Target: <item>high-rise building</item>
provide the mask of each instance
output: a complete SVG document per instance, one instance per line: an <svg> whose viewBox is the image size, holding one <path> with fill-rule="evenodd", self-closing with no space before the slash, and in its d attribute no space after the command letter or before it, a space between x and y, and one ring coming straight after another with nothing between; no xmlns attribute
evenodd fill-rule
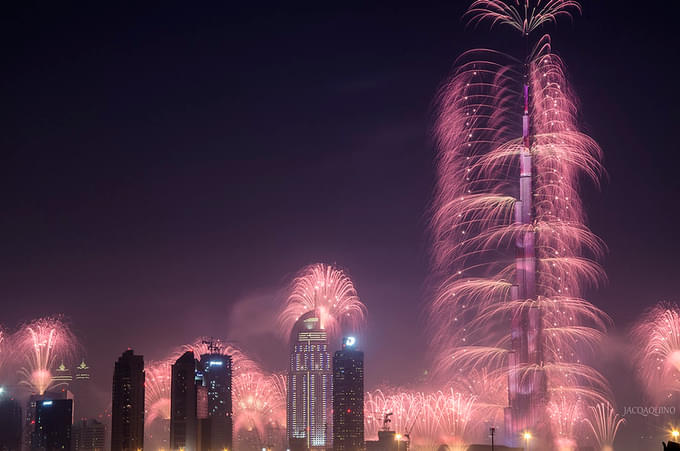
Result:
<svg viewBox="0 0 680 451"><path fill-rule="evenodd" d="M22 442L22 413L20 403L13 398L3 398L0 392L0 450L5 451L20 451Z"/></svg>
<svg viewBox="0 0 680 451"><path fill-rule="evenodd" d="M287 423L288 440L290 449L294 451L301 449L325 449L331 445L331 410L332 380L331 359L326 331L321 327L317 312L311 311L299 317L291 333L291 347L288 377Z"/></svg>
<svg viewBox="0 0 680 451"><path fill-rule="evenodd" d="M210 443L212 448L218 450L233 449L233 419L232 396L232 361L231 356L219 353L219 348L211 344L210 353L201 355L200 365L203 375L203 383L207 389L208 415L210 422Z"/></svg>
<svg viewBox="0 0 680 451"><path fill-rule="evenodd" d="M70 451L71 445L71 430L73 419L73 399L53 399L45 398L36 404L34 432L33 432L32 449L49 451L58 450L65 450Z"/></svg>
<svg viewBox="0 0 680 451"><path fill-rule="evenodd" d="M171 396L170 445L171 450L200 451L233 449L232 432L233 428L232 391L232 356L220 354L217 346L210 344L211 353L201 355L201 361L196 360L193 352L188 351L179 358L172 367Z"/></svg>
<svg viewBox="0 0 680 451"><path fill-rule="evenodd" d="M105 444L105 425L102 423L94 419L87 420L82 420L75 423L72 428L72 451L103 451Z"/></svg>
<svg viewBox="0 0 680 451"><path fill-rule="evenodd" d="M333 447L334 451L361 451L365 449L364 438L364 357L363 352L356 349L356 338L346 336L343 340L342 349L335 352L333 359Z"/></svg>
<svg viewBox="0 0 680 451"><path fill-rule="evenodd" d="M144 438L144 423L145 377L143 356L134 354L134 350L126 350L115 364L113 379L112 401L111 440L111 451L136 451L143 448Z"/></svg>
<svg viewBox="0 0 680 451"><path fill-rule="evenodd" d="M63 386L68 389L70 384L73 380L73 376L71 371L66 364L62 361L57 367L54 372L52 379L54 386Z"/></svg>
<svg viewBox="0 0 680 451"><path fill-rule="evenodd" d="M72 409L71 412L71 424L73 419L73 409L74 399L73 394L68 390L64 388L58 390L49 391L42 394L34 394L30 395L27 404L24 417L23 437L24 449L41 449L40 438L36 433L38 424L36 415L38 407L42 401L64 400L71 400Z"/></svg>
<svg viewBox="0 0 680 451"><path fill-rule="evenodd" d="M197 384L197 362L192 351L187 351L172 365L171 376L171 411L170 434L170 449L175 450L196 451L198 440L198 423L199 397L202 398L197 387L203 383Z"/></svg>

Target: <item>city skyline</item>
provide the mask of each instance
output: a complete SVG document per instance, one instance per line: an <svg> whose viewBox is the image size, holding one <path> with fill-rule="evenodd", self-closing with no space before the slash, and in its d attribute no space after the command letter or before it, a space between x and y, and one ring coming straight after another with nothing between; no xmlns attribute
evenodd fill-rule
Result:
<svg viewBox="0 0 680 451"><path fill-rule="evenodd" d="M42 392L74 375L45 379L44 369L87 362L93 395L88 397L84 416L105 415L114 359L127 347L142 353L148 364L162 362L199 337L214 337L242 351L258 368L257 377L274 377L286 371L289 349L281 335L280 312L298 270L319 262L343 269L351 279L365 308L358 336L367 359L366 391L400 387L415 399L438 367L438 357L430 346L433 325L425 312L437 289L432 270L429 227L436 176L433 101L458 55L480 45L521 54L522 42L506 30L467 26L460 19L468 4L412 8L397 3L391 7L350 5L227 9L216 5L201 11L170 5L158 12L139 5L131 19L127 8L90 7L78 12L52 11L71 32L52 24L46 7L30 22L30 9L16 6L8 13L18 40L9 55L6 119L8 215L2 226L8 239L4 271L9 309L2 321L6 340L41 318L60 318L74 342L70 355L36 355L34 361L0 361L0 373L16 382L15 370L27 371L30 390ZM634 354L630 330L663 336L651 323L674 318L679 285L672 274L677 253L675 195L680 190L673 173L677 144L671 139L676 95L652 80L673 73L666 51L676 49L668 18L604 3L583 3L583 14L547 27L580 100L578 122L602 146L606 173L600 189L582 182L585 222L608 246L601 263L609 281L583 294L613 320L594 366L610 383L617 410L644 404L649 387L637 382L627 390L633 365L655 365ZM633 437L643 418L631 417L619 436ZM166 397L160 393L154 414L164 417ZM662 301L670 302L669 314L649 310ZM333 334L355 333L354 327L339 327Z"/></svg>

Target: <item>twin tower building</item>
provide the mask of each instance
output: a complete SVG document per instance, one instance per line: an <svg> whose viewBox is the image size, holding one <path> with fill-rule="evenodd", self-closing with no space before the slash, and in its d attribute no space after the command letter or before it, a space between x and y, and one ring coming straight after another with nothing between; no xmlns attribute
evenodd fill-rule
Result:
<svg viewBox="0 0 680 451"><path fill-rule="evenodd" d="M364 365L363 352L355 350L355 337L344 337L342 345L342 349L336 352L331 362L327 332L322 328L317 313L311 310L299 318L291 333L291 349L288 375L287 400L287 432L290 451L317 450L358 451L365 449L364 440Z"/></svg>

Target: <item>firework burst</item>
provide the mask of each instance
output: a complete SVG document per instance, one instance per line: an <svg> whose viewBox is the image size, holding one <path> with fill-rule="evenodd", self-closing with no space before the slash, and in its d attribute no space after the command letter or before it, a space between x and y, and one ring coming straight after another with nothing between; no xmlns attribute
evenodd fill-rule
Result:
<svg viewBox="0 0 680 451"><path fill-rule="evenodd" d="M325 329L332 338L340 332L341 325L354 329L361 327L365 321L366 309L364 305L360 300L350 278L344 271L329 265L318 263L306 267L296 276L291 285L290 292L279 318L282 334L288 337L293 326L300 316L309 311L315 311L321 321L321 328Z"/></svg>
<svg viewBox="0 0 680 451"><path fill-rule="evenodd" d="M19 331L12 337L17 353L23 361L23 366L19 372L22 379L20 383L27 386L34 392L43 395L48 389L53 388L52 369L57 359L68 359L72 357L77 347L77 341L66 323L60 317L49 317L35 320L21 327Z"/></svg>
<svg viewBox="0 0 680 451"><path fill-rule="evenodd" d="M278 429L286 424L285 398L280 391L277 382L278 377L267 375L261 372L249 372L240 375L233 379L233 391L235 400L234 409L234 430L235 434L253 433L260 445L265 444L266 428L272 426Z"/></svg>
<svg viewBox="0 0 680 451"><path fill-rule="evenodd" d="M613 446L616 435L620 426L625 423L625 419L619 416L611 405L606 403L600 403L595 406L589 407L590 412L588 417L585 421L594 435L599 447L599 451L613 451Z"/></svg>
<svg viewBox="0 0 680 451"><path fill-rule="evenodd" d="M441 92L436 130L438 142L438 185L435 197L432 224L434 270L441 281L430 308L439 373L454 378L485 370L494 383L506 387L514 419L508 432L516 437L523 427L561 428L559 421L543 425L549 401L553 412L562 396L589 405L607 401L609 394L607 381L583 361L597 349L610 321L605 314L580 296L586 287L596 287L605 277L597 261L605 246L585 225L585 217L578 193L580 182L586 178L597 184L602 171L599 146L589 137L579 131L575 96L568 85L563 62L553 53L549 36L538 39L525 60L486 50L467 51L457 62L456 70ZM526 2L475 1L469 11L471 21L507 24L527 35L541 25L579 8L577 2L554 0ZM544 437L553 435L546 429Z"/></svg>
<svg viewBox="0 0 680 451"><path fill-rule="evenodd" d="M639 378L648 396L653 399L677 397L680 390L680 309L675 303L660 303L645 313L634 327L631 333L632 342L636 344L635 361Z"/></svg>

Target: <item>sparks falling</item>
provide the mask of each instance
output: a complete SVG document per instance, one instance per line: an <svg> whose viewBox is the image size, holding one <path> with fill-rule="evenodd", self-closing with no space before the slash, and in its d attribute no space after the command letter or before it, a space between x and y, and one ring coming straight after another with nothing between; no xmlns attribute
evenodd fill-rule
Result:
<svg viewBox="0 0 680 451"><path fill-rule="evenodd" d="M345 326L351 330L355 330L364 324L366 313L365 305L361 302L351 279L345 272L332 266L321 263L317 263L306 267L296 276L291 285L290 292L279 318L282 334L287 338L295 323L302 314L315 310L321 322L321 328L325 329L330 337L336 337L340 332L340 327Z"/></svg>
<svg viewBox="0 0 680 451"><path fill-rule="evenodd" d="M677 304L669 303L660 303L645 313L634 327L631 333L632 342L636 344L635 358L637 374L648 397L656 401L663 399L676 398L680 395L680 309Z"/></svg>
<svg viewBox="0 0 680 451"><path fill-rule="evenodd" d="M625 423L625 419L615 412L614 408L610 405L605 403L600 403L595 406L589 407L590 412L585 421L594 435L600 451L614 451L613 445L616 435L620 426Z"/></svg>
<svg viewBox="0 0 680 451"><path fill-rule="evenodd" d="M35 393L42 395L49 389L53 387L52 369L58 359L68 359L73 356L77 346L77 341L64 321L57 317L49 317L35 320L21 327L13 338L18 354L23 362L23 366L19 372L21 379L20 383L27 386Z"/></svg>
<svg viewBox="0 0 680 451"><path fill-rule="evenodd" d="M453 74L440 93L436 134L438 142L438 181L432 221L434 269L442 280L429 310L435 327L432 341L438 351L440 373L455 377L484 369L494 382L507 388L508 402L504 415L506 442L518 446L521 432L529 429L546 442L559 439L563 449L567 434L557 415L547 415L549 404L554 408L566 398L569 405L606 403L610 396L607 381L583 361L596 349L608 325L608 316L581 297L585 287L596 286L605 276L596 261L603 253L603 244L586 226L578 185L584 178L599 183L601 150L591 138L579 131L575 96L568 85L562 60L553 52L549 35L533 39L532 35L541 25L580 10L578 3L568 0L521 2L494 0L477 0L468 11L471 23L505 24L520 32L530 51L520 59L489 50L472 50L460 56Z"/></svg>

